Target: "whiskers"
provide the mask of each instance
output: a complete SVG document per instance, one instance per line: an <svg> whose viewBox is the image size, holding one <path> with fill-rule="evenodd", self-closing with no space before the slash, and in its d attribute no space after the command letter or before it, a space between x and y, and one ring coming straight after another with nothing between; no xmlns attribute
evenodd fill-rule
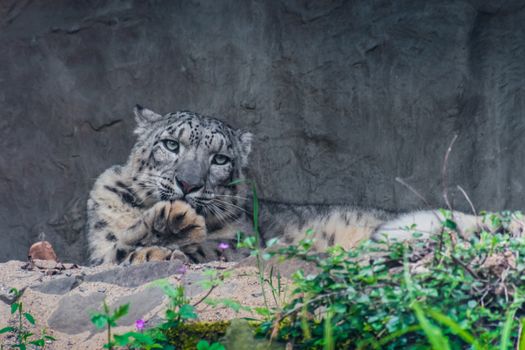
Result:
<svg viewBox="0 0 525 350"><path fill-rule="evenodd" d="M214 216L220 222L224 224L234 221L234 222L241 223L240 218L244 212L248 215L248 211L244 208L240 206L229 201L217 198L218 197L237 197L244 200L242 197L225 195L216 195L212 198L206 198L200 197L194 198L196 204L198 204L202 209L204 213L208 213Z"/></svg>
<svg viewBox="0 0 525 350"><path fill-rule="evenodd" d="M160 200L169 200L175 196L176 192L169 180L169 178L157 175L151 175L145 179L141 179L141 192L147 196L142 202L146 202L146 198L150 199L152 198L154 193L160 193Z"/></svg>
<svg viewBox="0 0 525 350"><path fill-rule="evenodd" d="M154 199L156 194L158 190L158 185L154 182L147 179L143 181L143 185L141 186L140 190L135 193L140 194L141 194L141 198L136 198L137 204L142 205L144 205L148 200L153 199Z"/></svg>

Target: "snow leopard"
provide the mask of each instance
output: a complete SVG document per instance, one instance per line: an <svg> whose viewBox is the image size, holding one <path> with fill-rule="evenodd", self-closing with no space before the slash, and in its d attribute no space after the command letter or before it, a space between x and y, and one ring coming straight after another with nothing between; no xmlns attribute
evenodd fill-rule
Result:
<svg viewBox="0 0 525 350"><path fill-rule="evenodd" d="M91 262L95 264L106 263L135 263L177 259L194 262L201 262L220 259L238 260L246 253L234 248L239 232L253 233L253 200L247 174L254 135L250 132L234 128L217 118L186 111L181 111L162 115L138 105L134 109L137 140L125 165L113 165L99 176L90 192L87 207L88 238ZM381 210L332 205L294 205L260 200L258 206L258 228L263 241L278 237L282 244L294 244L304 237L305 230L313 231L314 249L320 251L337 244L348 250L367 239L375 239L384 234L401 239L410 239L404 227L417 223L419 231L431 234L440 227L442 219L438 211L421 211L398 216ZM475 216L458 213L455 218L461 228L471 230L478 220ZM226 243L232 249L222 249Z"/></svg>

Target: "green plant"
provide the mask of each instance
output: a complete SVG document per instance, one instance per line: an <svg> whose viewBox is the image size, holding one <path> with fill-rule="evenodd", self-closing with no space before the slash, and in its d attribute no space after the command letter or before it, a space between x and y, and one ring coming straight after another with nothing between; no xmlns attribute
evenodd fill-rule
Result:
<svg viewBox="0 0 525 350"><path fill-rule="evenodd" d="M185 296L183 286L179 286L175 287L165 280L159 280L152 285L162 289L169 299L169 305L165 313L165 318L164 322L144 332L136 332L134 331L114 336L114 344L121 346L129 346L130 348L151 349L176 349L170 342L166 334L170 329L176 329L185 321L195 319L197 316L193 305L190 305L188 300Z"/></svg>
<svg viewBox="0 0 525 350"><path fill-rule="evenodd" d="M52 342L56 340L55 338L47 334L45 329L41 330L40 338L32 339L33 335L23 323L28 322L31 326L35 326L36 321L32 314L25 311L23 302L21 300L23 293L15 288L11 288L10 291L14 296L16 301L11 304L11 315L17 314L17 326L8 326L0 329L0 334L11 332L16 336L17 342L10 347L13 348L17 348L21 350L25 350L29 344L41 349L45 349L46 345L46 342Z"/></svg>
<svg viewBox="0 0 525 350"><path fill-rule="evenodd" d="M265 274L265 262L274 256L268 251L278 243L278 239L274 238L265 243L267 249L262 249L261 236L259 226L259 201L255 182L247 180L232 181L232 184L243 182L250 185L252 198L253 216L253 235L247 235L243 232L238 232L237 248L249 249L251 256L255 257L258 274L259 284L261 288L261 293L263 297L264 307L255 308L254 311L268 320L273 312L279 312L272 309L269 302L265 286L267 286L270 290L276 307L279 309L284 299L280 272L275 270L275 266L271 265L268 278Z"/></svg>
<svg viewBox="0 0 525 350"><path fill-rule="evenodd" d="M261 325L260 332L291 343L298 349L346 348L379 349L508 349L514 344L524 344L522 322L525 312L522 306L525 289L525 238L514 234L513 226L522 213L484 214L484 224L476 234L465 237L457 229L452 213L443 210L444 217L442 234L409 244L385 241L383 246L368 241L351 251L345 251L339 247L332 247L324 255L309 251L313 242L308 235L298 245L282 248L271 254L305 260L315 265L320 273L306 276L301 270L293 275L294 286L291 302L283 307L282 311ZM418 236L417 226L408 229Z"/></svg>
<svg viewBox="0 0 525 350"><path fill-rule="evenodd" d="M160 288L169 299L169 305L165 312L164 321L156 326L145 330L145 320L138 320L134 323L138 331L132 331L121 334L112 334L112 328L116 326L119 319L128 313L129 304L119 306L113 313L104 300L102 312L93 314L91 320L98 329L107 328L107 342L104 347L110 349L117 347L126 347L132 349L163 349L168 350L175 349L174 343L185 349L196 346L201 337L208 337L200 344L200 348L217 350L221 348L219 343L208 344L207 340L216 340L226 332L229 322L204 323L188 322L197 319L195 306L204 301L208 302L207 298L213 289L220 285L229 273L224 271L220 273L215 270L208 270L203 273L208 277L201 285L209 290L202 299L191 305L185 295L183 285L174 286L166 280L157 280L150 286ZM224 299L209 303L213 305L222 304L238 311L242 306L232 300Z"/></svg>
<svg viewBox="0 0 525 350"><path fill-rule="evenodd" d="M107 342L103 347L111 350L115 346L115 342L113 339L111 329L117 326L117 321L128 313L129 309L129 304L122 305L117 308L114 312L111 312L110 309L105 300L104 299L103 305L103 309L101 313L93 313L91 316L91 321L97 328L101 329L106 328L107 332Z"/></svg>
<svg viewBox="0 0 525 350"><path fill-rule="evenodd" d="M207 343L209 342L205 340L201 340L197 345L197 350L225 350L224 346L222 344L218 343L211 343L213 344Z"/></svg>
<svg viewBox="0 0 525 350"><path fill-rule="evenodd" d="M174 286L165 280L158 280L151 285L162 289L169 299L169 305L165 312L165 318L163 322L150 329L144 330L127 332L120 335L115 335L113 343L119 346L127 346L133 349L167 349L165 350L175 349L173 343L175 338L180 337L179 331L188 327L186 323L197 318L195 306L190 304L185 295L183 286ZM208 287L211 290L222 282L223 276L212 272L205 272L210 277ZM196 342L199 340L187 339L182 340L178 340L178 343L185 342ZM204 300L208 294L196 303L199 303Z"/></svg>

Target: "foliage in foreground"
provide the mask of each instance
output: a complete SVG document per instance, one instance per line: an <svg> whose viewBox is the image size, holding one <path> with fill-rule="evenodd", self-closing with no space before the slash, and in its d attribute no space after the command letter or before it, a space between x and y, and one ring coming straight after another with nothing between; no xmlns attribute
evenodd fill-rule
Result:
<svg viewBox="0 0 525 350"><path fill-rule="evenodd" d="M250 248L259 259L261 286L270 290L277 304L252 311L264 317L263 322L232 326L229 322L209 323L196 322L195 304L190 304L181 286L173 286L164 281L157 282L156 286L162 288L171 301L163 322L152 328L144 329L144 321L136 320L137 331L114 335L111 330L128 310L127 304L112 311L105 304L102 312L92 315L92 322L100 328L106 328L108 339L105 348L150 349L237 349L236 344L249 343L252 349L282 348L285 343L287 349L458 349L525 349L523 326L525 322L525 288L523 284L525 265L525 239L522 235L523 223L521 213L486 214L478 233L466 237L457 230L453 215L444 211L443 233L429 239L409 243L385 242L381 244L366 243L349 252L335 246L322 255L310 251L313 242L309 233L299 245L276 248L272 252L260 250L253 237L247 237L240 245ZM263 278L264 265L271 256L282 260L292 258L310 262L317 267L318 274L306 275L301 269L293 275L293 290L289 302L284 304L278 302L282 286L271 278ZM11 332L16 336L17 344L11 347L22 349L29 345L43 348L47 342L55 339L44 334L38 339L32 339L23 322L35 323L34 318L23 310L23 305L19 299L12 307L12 312L17 314L17 326L3 328L0 332ZM237 310L243 307L230 300L210 300L207 295L197 303L205 302L211 305L221 304ZM221 283L224 276L215 271L210 271L206 287L211 290ZM405 228L418 237L417 227ZM268 340L259 343L255 336Z"/></svg>
<svg viewBox="0 0 525 350"><path fill-rule="evenodd" d="M47 334L45 328L41 330L40 337L31 332L27 326L28 323L31 326L35 326L36 321L32 314L25 311L23 302L22 301L22 292L13 287L10 291L15 297L15 302L12 303L10 309L11 315L16 316L15 325L4 327L0 330L0 334L9 333L16 341L10 346L17 349L24 350L31 347L37 349L45 350L46 345L55 341L55 338ZM4 349L4 344L0 344L0 349Z"/></svg>
<svg viewBox="0 0 525 350"><path fill-rule="evenodd" d="M309 261L315 264L320 272L316 275L304 275L301 270L293 275L295 285L292 301L271 320L263 324L262 329L266 334L274 332L276 339L290 342L298 349L346 348L367 349L525 349L522 326L525 322L525 310L523 306L525 294L525 238L509 229L510 224L523 226L520 213L485 214L480 233L465 238L457 229L451 212L442 211L447 218L443 224L442 234L423 241L407 243L390 243L387 250L369 242L349 252L333 246L325 256L311 253L312 240L307 237L300 245L281 249L277 255ZM416 227L406 228L419 237Z"/></svg>

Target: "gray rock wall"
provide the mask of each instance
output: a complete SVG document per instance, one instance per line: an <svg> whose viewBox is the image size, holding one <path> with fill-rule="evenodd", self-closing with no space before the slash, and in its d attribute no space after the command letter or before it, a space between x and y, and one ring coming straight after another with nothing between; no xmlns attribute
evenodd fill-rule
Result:
<svg viewBox="0 0 525 350"><path fill-rule="evenodd" d="M460 134L450 158L448 177L455 206L465 210L468 206L453 186L462 185L479 209L525 208L524 185L525 76L525 11L521 1L422 1L418 0L380 1L231 0L227 1L124 1L7 0L0 3L0 260L23 259L30 243L43 231L64 260L83 261L85 240L82 234L86 196L97 175L110 165L124 162L133 143L131 107L138 102L162 113L182 108L221 116L233 125L254 131L258 137L252 164L263 197L294 202L348 202L394 210L406 210L423 206L413 194L394 180L398 175L420 191L433 206L442 206L440 165L453 134Z"/></svg>

